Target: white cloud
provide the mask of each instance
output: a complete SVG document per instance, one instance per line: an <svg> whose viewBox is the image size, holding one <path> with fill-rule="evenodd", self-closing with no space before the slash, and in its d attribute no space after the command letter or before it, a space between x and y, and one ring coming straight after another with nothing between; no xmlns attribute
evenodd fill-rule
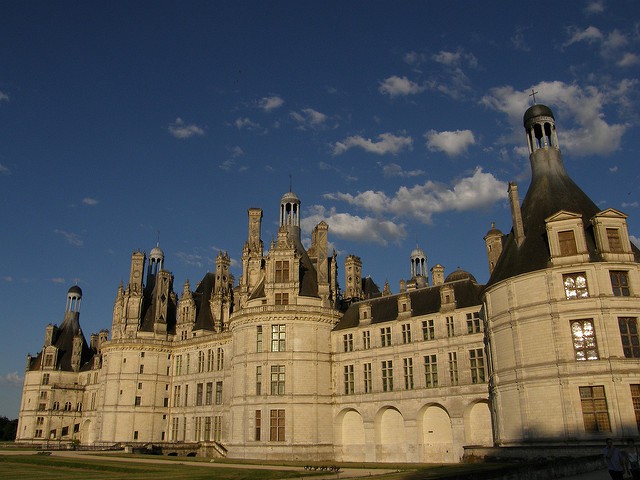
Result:
<svg viewBox="0 0 640 480"><path fill-rule="evenodd" d="M319 222L323 220L328 224L332 236L349 240L387 245L390 242L398 242L406 237L406 230L404 224L398 224L393 221L368 217L362 217L346 213L338 213L334 207L327 211L322 205L315 205L310 208L310 214L307 214L301 222L301 226L305 232L310 232Z"/></svg>
<svg viewBox="0 0 640 480"><path fill-rule="evenodd" d="M399 136L388 133L378 134L379 141L375 142L370 139L366 139L360 136L350 136L340 142L336 142L333 151L333 155L339 155L354 147L359 147L367 152L379 155L389 154L396 155L405 149L411 150L413 142L412 138L408 136Z"/></svg>
<svg viewBox="0 0 640 480"><path fill-rule="evenodd" d="M266 112L270 112L280 107L284 104L284 100L278 96L271 96L269 97L263 97L258 103L259 108L260 108Z"/></svg>
<svg viewBox="0 0 640 480"><path fill-rule="evenodd" d="M313 129L317 128L325 124L328 119L328 116L320 112L310 108L305 109L301 110L302 113L292 111L290 114L291 118L298 123L298 129L305 130L308 128Z"/></svg>
<svg viewBox="0 0 640 480"><path fill-rule="evenodd" d="M189 138L196 135L204 135L204 130L200 127L194 124L187 125L179 116L175 121L175 122L169 125L168 130L175 138L184 139Z"/></svg>
<svg viewBox="0 0 640 480"><path fill-rule="evenodd" d="M469 67L475 68L478 64L477 59L472 53L468 53L461 49L455 52L447 51L441 51L437 54L433 55L432 58L435 62L452 67L458 67L464 64Z"/></svg>
<svg viewBox="0 0 640 480"><path fill-rule="evenodd" d="M631 241L636 247L640 248L640 238L633 235L631 235L629 236Z"/></svg>
<svg viewBox="0 0 640 480"><path fill-rule="evenodd" d="M3 277L3 281L9 283L13 282L13 277L8 275Z"/></svg>
<svg viewBox="0 0 640 480"><path fill-rule="evenodd" d="M601 56L607 60L612 61L618 60L616 63L620 66L626 66L633 65L635 55L627 53L619 60L619 50L629 44L629 38L619 30L615 29L608 33L606 33L594 26L590 26L583 30L576 27L568 28L569 38L562 46L567 47L577 43L584 42L590 45L595 45L599 46L599 52Z"/></svg>
<svg viewBox="0 0 640 480"><path fill-rule="evenodd" d="M456 156L466 153L469 147L470 146L475 144L475 138L473 134L470 130L466 130L446 131L438 132L434 130L430 130L424 135L427 140L427 148L431 151L441 151L450 156Z"/></svg>
<svg viewBox="0 0 640 480"><path fill-rule="evenodd" d="M616 64L617 66L622 67L630 67L640 65L640 57L636 54L627 52L623 56Z"/></svg>
<svg viewBox="0 0 640 480"><path fill-rule="evenodd" d="M19 376L18 372L13 372L0 376L0 385L7 386L13 388L22 388L24 382L24 378Z"/></svg>
<svg viewBox="0 0 640 480"><path fill-rule="evenodd" d="M5 101L9 101L9 96L1 91L0 92L0 102Z"/></svg>
<svg viewBox="0 0 640 480"><path fill-rule="evenodd" d="M568 29L570 37L562 46L569 46L575 43L582 42L586 42L592 44L595 42L603 41L605 37L603 33L596 27L590 26L585 29L581 30L576 27L571 27Z"/></svg>
<svg viewBox="0 0 640 480"><path fill-rule="evenodd" d="M380 93L389 95L391 97L413 95L421 92L425 90L427 86L422 86L408 79L406 76L400 77L394 75L394 76L389 77L380 83L379 90Z"/></svg>
<svg viewBox="0 0 640 480"><path fill-rule="evenodd" d="M0 165L0 175L10 175L11 173L10 169L7 167L1 164Z"/></svg>
<svg viewBox="0 0 640 480"><path fill-rule="evenodd" d="M353 195L348 193L330 193L325 195L326 199L342 201L379 215L386 214L416 218L424 223L431 223L433 214L448 211L470 211L484 209L507 196L507 184L495 178L492 174L483 172L481 167L477 167L472 175L460 179L451 187L431 181L410 188L402 186L393 196L389 196L383 192L370 190Z"/></svg>
<svg viewBox="0 0 640 480"><path fill-rule="evenodd" d="M62 284L66 283L66 280L62 277L53 277L52 279L51 277L51 282L54 283L58 284Z"/></svg>
<svg viewBox="0 0 640 480"><path fill-rule="evenodd" d="M243 129L251 130L255 130L261 128L259 124L254 122L248 118L242 118L238 117L233 123L234 126L240 130Z"/></svg>
<svg viewBox="0 0 640 480"><path fill-rule="evenodd" d="M245 154L241 147L237 146L232 146L234 147L227 147L227 149L230 153L232 157L233 158L237 158Z"/></svg>
<svg viewBox="0 0 640 480"><path fill-rule="evenodd" d="M417 66L421 64L427 60L427 56L423 53L419 53L414 51L413 51L406 53L403 57L404 61L408 64L411 65L415 65Z"/></svg>
<svg viewBox="0 0 640 480"><path fill-rule="evenodd" d="M633 201L635 202L628 202L630 203L624 202L620 205L624 208L638 208L640 205L637 201Z"/></svg>
<svg viewBox="0 0 640 480"><path fill-rule="evenodd" d="M185 265L192 266L199 268L203 268L209 265L215 264L215 260L213 258L198 254L199 253L188 253L180 251L175 254Z"/></svg>
<svg viewBox="0 0 640 480"><path fill-rule="evenodd" d="M587 5L583 11L587 14L598 14L604 12L605 8L604 1L602 0L591 0Z"/></svg>
<svg viewBox="0 0 640 480"><path fill-rule="evenodd" d="M425 172L419 169L415 170L405 170L399 165L395 163L391 163L382 166L383 173L385 177L397 177L408 178L418 176L425 174Z"/></svg>
<svg viewBox="0 0 640 480"><path fill-rule="evenodd" d="M609 170L610 172L615 173L618 171L618 166L616 165L617 166L610 167Z"/></svg>
<svg viewBox="0 0 640 480"><path fill-rule="evenodd" d="M54 229L54 233L61 235L66 239L69 244L76 246L83 246L84 242L83 240L78 234L64 231L59 229Z"/></svg>
<svg viewBox="0 0 640 480"><path fill-rule="evenodd" d="M606 105L618 103L622 104L627 100L623 92L614 90L602 91L593 86L581 87L575 84L567 84L557 81L539 83L533 87L544 99L545 104L552 106L557 118L562 118L562 125L575 124L574 128L566 127L559 128L560 146L562 150L578 156L591 155L608 155L619 149L622 137L628 128L627 124L610 124L605 121L603 111ZM529 90L523 91L514 90L511 86L493 88L480 102L489 108L506 113L513 128L511 136L501 138L502 143L522 144L522 114L530 106Z"/></svg>
<svg viewBox="0 0 640 480"><path fill-rule="evenodd" d="M86 197L82 199L82 203L89 206L94 206L98 204L99 202L97 199L88 197Z"/></svg>

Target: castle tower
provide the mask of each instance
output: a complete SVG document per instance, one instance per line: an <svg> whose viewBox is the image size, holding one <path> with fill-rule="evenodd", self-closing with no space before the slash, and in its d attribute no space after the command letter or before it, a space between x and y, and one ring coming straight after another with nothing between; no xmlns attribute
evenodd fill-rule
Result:
<svg viewBox="0 0 640 480"><path fill-rule="evenodd" d="M503 238L492 229L485 238L486 244L501 248L483 295L486 322L485 335L487 343L495 444L501 446L543 444L571 441L597 441L605 433L617 439L638 432L633 399L640 377L637 366L639 352L627 347L627 332L638 332L637 317L638 295L628 288L640 274L639 253L629 241L625 214L609 209L602 212L568 175L563 164L553 113L546 105L534 105L525 112L523 120L532 172L531 183L520 208L514 183L509 190L514 225L511 232ZM612 242L618 254L608 254ZM495 251L489 252L490 266Z"/></svg>
<svg viewBox="0 0 640 480"><path fill-rule="evenodd" d="M300 201L296 194L289 190L281 199L280 206L280 228L285 227L292 239L299 241L300 239Z"/></svg>
<svg viewBox="0 0 640 480"><path fill-rule="evenodd" d="M489 266L489 273L492 273L499 258L502 252L502 242L503 234L500 230L495 228L495 223L492 222L491 228L487 233L484 238L487 254Z"/></svg>
<svg viewBox="0 0 640 480"><path fill-rule="evenodd" d="M353 255L348 255L345 260L345 281L346 279L344 298L346 300L356 301L363 298L362 283L362 263L360 257Z"/></svg>

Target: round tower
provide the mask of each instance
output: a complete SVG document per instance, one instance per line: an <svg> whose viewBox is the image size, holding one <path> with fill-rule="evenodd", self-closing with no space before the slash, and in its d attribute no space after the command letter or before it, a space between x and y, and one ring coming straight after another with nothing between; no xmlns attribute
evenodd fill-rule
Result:
<svg viewBox="0 0 640 480"><path fill-rule="evenodd" d="M77 285L73 285L68 291L66 305L65 309L65 313L71 312L72 313L80 313L80 306L82 298L82 289Z"/></svg>
<svg viewBox="0 0 640 480"><path fill-rule="evenodd" d="M158 243L156 245L151 251L149 255L148 275L156 275L163 268L164 254Z"/></svg>

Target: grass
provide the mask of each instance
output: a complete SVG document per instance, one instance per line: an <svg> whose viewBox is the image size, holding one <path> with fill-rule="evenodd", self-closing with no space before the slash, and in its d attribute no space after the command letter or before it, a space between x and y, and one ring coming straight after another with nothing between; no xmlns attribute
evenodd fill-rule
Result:
<svg viewBox="0 0 640 480"><path fill-rule="evenodd" d="M28 480L56 479L65 480L106 480L127 478L127 480L156 480L161 479L184 480L244 480L300 478L302 474L298 471L222 468L198 466L197 463L186 466L180 463L169 462L157 464L137 463L127 463L116 461L88 459L67 458L33 454L35 455L0 455L0 478Z"/></svg>

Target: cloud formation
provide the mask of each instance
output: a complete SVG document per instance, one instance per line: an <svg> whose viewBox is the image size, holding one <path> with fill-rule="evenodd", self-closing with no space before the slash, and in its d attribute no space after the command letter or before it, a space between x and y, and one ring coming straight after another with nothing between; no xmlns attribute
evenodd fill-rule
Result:
<svg viewBox="0 0 640 480"><path fill-rule="evenodd" d="M284 103L284 101L281 97L277 96L271 96L265 97L259 100L258 104L259 108L260 108L266 112L270 112L276 109L281 107Z"/></svg>
<svg viewBox="0 0 640 480"><path fill-rule="evenodd" d="M89 206L94 206L98 204L99 202L97 199L89 197L86 197L82 199L82 203Z"/></svg>
<svg viewBox="0 0 640 480"><path fill-rule="evenodd" d="M367 152L379 155L391 154L396 155L405 149L412 150L413 141L410 136L399 136L389 133L383 133L378 135L379 141L375 142L370 139L366 139L360 136L350 136L340 142L336 142L333 149L333 155L339 155L354 147L361 148Z"/></svg>
<svg viewBox="0 0 640 480"><path fill-rule="evenodd" d="M3 92L1 90L0 93L0 102L5 101L9 101L9 96Z"/></svg>
<svg viewBox="0 0 640 480"><path fill-rule="evenodd" d="M406 76L400 77L394 75L381 82L378 89L380 93L388 95L391 97L412 95L424 91L427 87L418 84L408 79Z"/></svg>
<svg viewBox="0 0 640 480"><path fill-rule="evenodd" d="M22 388L24 381L24 377L19 376L18 372L13 372L0 376L0 385L5 386L12 388Z"/></svg>
<svg viewBox="0 0 640 480"><path fill-rule="evenodd" d="M187 125L179 116L173 123L169 125L168 130L170 134L176 138L183 139L189 138L197 135L199 136L204 135L204 130L200 127L194 124Z"/></svg>
<svg viewBox="0 0 640 480"><path fill-rule="evenodd" d="M4 165L2 164L0 164L0 175L10 175L11 173L10 169Z"/></svg>
<svg viewBox="0 0 640 480"><path fill-rule="evenodd" d="M80 247L84 245L84 241L78 234L58 229L55 229L53 233L63 236L69 244Z"/></svg>
<svg viewBox="0 0 640 480"><path fill-rule="evenodd" d="M383 173L385 177L397 177L408 178L418 176L425 174L425 171L419 169L415 170L404 170L399 164L393 163L383 165L380 163L378 164L382 166Z"/></svg>
<svg viewBox="0 0 640 480"><path fill-rule="evenodd" d="M483 172L482 167L477 167L472 175L457 180L452 187L431 181L409 188L405 186L400 187L392 197L383 192L370 190L353 195L349 193L333 193L325 194L325 199L341 201L378 215L387 215L413 217L426 224L432 223L433 214L449 211L468 211L484 209L495 203L507 197L507 184L495 178L492 174Z"/></svg>
<svg viewBox="0 0 640 480"><path fill-rule="evenodd" d="M466 153L469 147L470 146L475 144L475 138L473 134L470 130L466 130L446 131L438 132L432 129L425 134L427 148L431 151L440 151L449 156L457 156Z"/></svg>
<svg viewBox="0 0 640 480"><path fill-rule="evenodd" d="M310 108L306 108L298 112L292 111L290 114L291 118L298 123L297 128L301 130L311 129L315 129L323 126L329 117L326 115L320 112Z"/></svg>
<svg viewBox="0 0 640 480"><path fill-rule="evenodd" d="M594 86L580 87L575 84L567 84L561 81L541 82L532 87L543 95L544 103L552 107L557 118L561 118L563 127L559 129L560 149L577 156L594 155L609 155L620 148L621 139L628 128L628 124L610 124L605 120L603 110L605 106L613 104L624 105L627 101L627 88L622 85L623 80L617 89L601 90ZM522 145L522 113L530 106L529 90L519 91L510 86L493 88L480 100L486 107L505 113L508 117L513 129L511 134L502 138L500 142ZM573 128L565 126L574 124Z"/></svg>
<svg viewBox="0 0 640 480"><path fill-rule="evenodd" d="M310 206L310 211L301 222L302 229L306 232L310 232L322 219L328 224L332 236L354 241L384 245L402 240L407 236L405 225L396 223L390 220L375 218L367 216L363 217L346 213L338 213L335 208L327 209L320 205Z"/></svg>
<svg viewBox="0 0 640 480"><path fill-rule="evenodd" d="M256 130L261 128L259 124L245 117L244 118L238 117L233 123L233 124L236 128L240 130L244 129L249 130Z"/></svg>

